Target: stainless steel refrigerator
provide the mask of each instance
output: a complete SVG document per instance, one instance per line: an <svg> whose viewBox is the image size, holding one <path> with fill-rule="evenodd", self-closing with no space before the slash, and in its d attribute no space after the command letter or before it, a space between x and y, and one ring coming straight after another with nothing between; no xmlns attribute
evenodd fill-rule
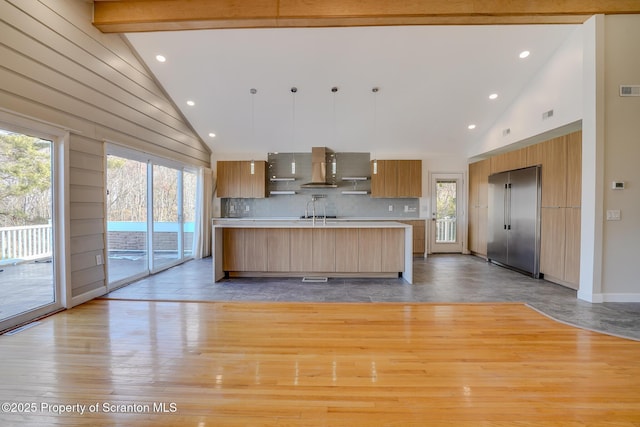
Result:
<svg viewBox="0 0 640 427"><path fill-rule="evenodd" d="M540 168L536 166L528 168L499 173L489 176L489 210L487 255L490 261L539 278L540 229Z"/></svg>

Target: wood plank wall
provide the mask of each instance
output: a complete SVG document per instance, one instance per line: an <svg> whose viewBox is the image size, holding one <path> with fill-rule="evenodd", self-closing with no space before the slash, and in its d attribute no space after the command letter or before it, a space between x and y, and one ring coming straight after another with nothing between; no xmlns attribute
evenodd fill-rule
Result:
<svg viewBox="0 0 640 427"><path fill-rule="evenodd" d="M106 286L105 279L105 265L96 265L96 255L101 255L105 259L106 242L104 222L105 203L104 198L104 165L103 144L97 141L77 135L72 135L69 150L70 169L69 173L70 219L70 244L69 253L70 257L72 297L77 297L83 294Z"/></svg>
<svg viewBox="0 0 640 427"><path fill-rule="evenodd" d="M120 35L102 33L92 25L92 3L75 0L0 0L0 108L69 130L69 198L71 287L73 299L106 287L104 266L96 265L95 255L105 255L106 240L104 218L106 192L104 188L104 143L108 141L194 166L210 166L210 152L194 132Z"/></svg>

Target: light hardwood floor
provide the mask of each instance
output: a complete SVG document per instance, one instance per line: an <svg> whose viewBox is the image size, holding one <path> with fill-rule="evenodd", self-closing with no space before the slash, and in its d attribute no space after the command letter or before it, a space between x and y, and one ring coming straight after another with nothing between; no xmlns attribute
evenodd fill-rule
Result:
<svg viewBox="0 0 640 427"><path fill-rule="evenodd" d="M35 403L35 413L20 414L0 412L0 425L40 425L304 426L640 426L640 343L571 327L549 319L522 304L338 303L264 303L166 302L96 300L45 319L36 326L12 336L0 336L0 402ZM76 412L56 415L45 406L60 404L98 405L99 411L82 415ZM164 403L165 413L154 412L154 403ZM112 406L138 404L138 408Z"/></svg>

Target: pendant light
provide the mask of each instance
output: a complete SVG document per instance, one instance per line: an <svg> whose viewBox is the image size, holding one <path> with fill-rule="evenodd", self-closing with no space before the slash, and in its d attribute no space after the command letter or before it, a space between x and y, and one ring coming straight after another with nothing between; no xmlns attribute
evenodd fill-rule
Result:
<svg viewBox="0 0 640 427"><path fill-rule="evenodd" d="M333 137L334 147L337 146L336 118L336 95L338 91L338 87L335 86L330 89L333 94ZM331 173L335 176L337 171L336 156L337 155L333 154L331 165Z"/></svg>
<svg viewBox="0 0 640 427"><path fill-rule="evenodd" d="M377 95L379 91L379 87L372 87L373 99L373 124L374 138L371 140L377 140ZM375 154L375 147L374 149L373 172L373 174L378 174L377 161Z"/></svg>
<svg viewBox="0 0 640 427"><path fill-rule="evenodd" d="M250 116L251 124L250 122L251 132L251 143L255 142L255 128L254 117L255 119L254 112L254 99L256 92L257 94L257 89L253 88L250 89L251 99L251 112ZM250 163L250 173L251 175L255 175L255 163L253 159L252 159Z"/></svg>
<svg viewBox="0 0 640 427"><path fill-rule="evenodd" d="M291 87L290 91L292 95L292 142L293 148L292 152L291 173L294 176L296 172L295 149L295 145L296 147L295 140L295 106L296 108L295 98L297 91L297 87Z"/></svg>

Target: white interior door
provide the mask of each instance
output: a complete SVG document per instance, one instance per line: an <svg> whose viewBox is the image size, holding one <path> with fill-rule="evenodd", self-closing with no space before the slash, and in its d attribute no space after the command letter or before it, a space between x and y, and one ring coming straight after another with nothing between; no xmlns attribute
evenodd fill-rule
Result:
<svg viewBox="0 0 640 427"><path fill-rule="evenodd" d="M463 204L464 199L463 174L441 174L433 173L431 176L431 201L430 244L429 248L431 253L461 253L463 246L463 235L461 233L464 215Z"/></svg>

